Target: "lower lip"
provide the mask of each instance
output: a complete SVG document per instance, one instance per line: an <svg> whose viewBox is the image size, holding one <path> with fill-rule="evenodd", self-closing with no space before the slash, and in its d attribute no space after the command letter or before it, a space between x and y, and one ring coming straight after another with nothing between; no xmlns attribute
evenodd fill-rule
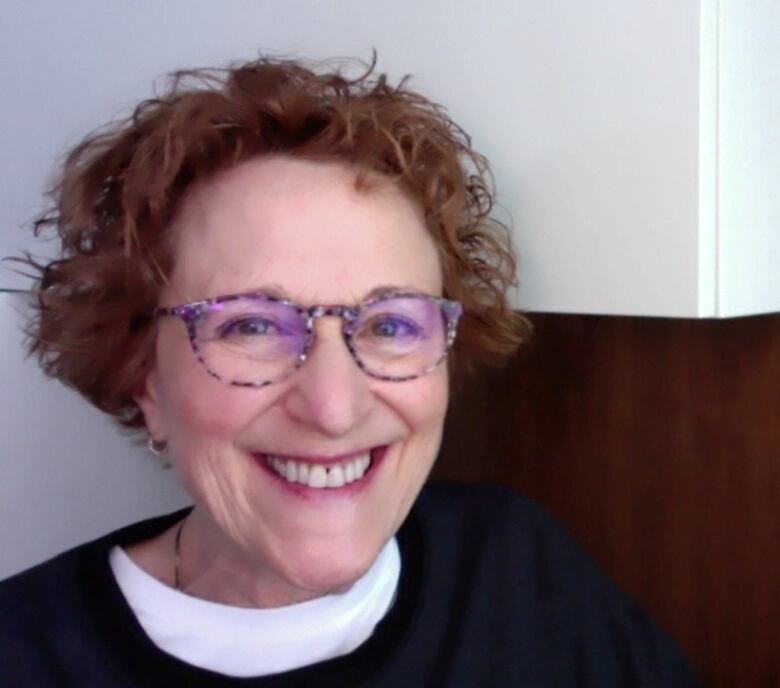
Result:
<svg viewBox="0 0 780 688"><path fill-rule="evenodd" d="M382 464L387 453L388 446L382 446L371 450L371 462L368 469L360 479L338 488L314 488L298 483L291 483L277 473L270 467L264 454L253 454L254 462L274 479L275 483L287 491L300 497L311 499L324 499L336 497L340 498L356 496L368 487Z"/></svg>

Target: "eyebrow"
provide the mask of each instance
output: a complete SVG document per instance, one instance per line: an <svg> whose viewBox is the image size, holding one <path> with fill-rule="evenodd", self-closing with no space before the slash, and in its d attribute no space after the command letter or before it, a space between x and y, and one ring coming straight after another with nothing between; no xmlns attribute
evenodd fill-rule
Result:
<svg viewBox="0 0 780 688"><path fill-rule="evenodd" d="M368 293L364 299L365 300L377 297L383 296L389 293L400 292L425 293L425 291L415 287L398 285L381 285L374 288Z"/></svg>
<svg viewBox="0 0 780 688"><path fill-rule="evenodd" d="M407 285L386 285L377 286L373 288L360 300L363 301L393 293L400 292L404 293L408 292L413 293L427 294L427 290L422 290L418 287L414 287ZM243 294L260 294L293 302L296 301L280 284L270 284L237 292Z"/></svg>
<svg viewBox="0 0 780 688"><path fill-rule="evenodd" d="M263 295L286 300L291 300L290 296L281 285L275 284L269 284L257 288L244 290L236 293L245 294L263 294Z"/></svg>

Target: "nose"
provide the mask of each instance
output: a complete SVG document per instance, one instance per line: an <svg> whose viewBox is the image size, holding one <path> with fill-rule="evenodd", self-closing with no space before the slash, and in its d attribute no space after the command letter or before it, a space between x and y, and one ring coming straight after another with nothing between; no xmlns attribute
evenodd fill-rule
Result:
<svg viewBox="0 0 780 688"><path fill-rule="evenodd" d="M296 422L312 432L332 438L345 437L358 428L370 414L373 400L369 379L361 370L349 352L340 331L340 319L328 317L317 320L316 324L317 336L305 362L290 378L290 386L284 400L286 411Z"/></svg>

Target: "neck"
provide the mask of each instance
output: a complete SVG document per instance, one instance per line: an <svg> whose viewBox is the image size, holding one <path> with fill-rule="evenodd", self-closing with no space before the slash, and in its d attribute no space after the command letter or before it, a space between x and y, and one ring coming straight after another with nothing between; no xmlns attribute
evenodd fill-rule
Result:
<svg viewBox="0 0 780 688"><path fill-rule="evenodd" d="M176 538L174 534L173 553L168 553L169 561L173 558L174 587L189 595L210 601L231 606L250 608L272 608L290 605L315 598L327 593L302 589L284 580L262 561L251 559L233 542L229 540L209 515L196 507L178 532L180 534L178 552L178 585L175 580L176 564Z"/></svg>

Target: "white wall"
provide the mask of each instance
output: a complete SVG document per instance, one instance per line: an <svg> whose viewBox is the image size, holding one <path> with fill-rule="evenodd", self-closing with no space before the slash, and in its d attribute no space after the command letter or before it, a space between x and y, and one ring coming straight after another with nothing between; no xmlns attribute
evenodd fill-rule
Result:
<svg viewBox="0 0 780 688"><path fill-rule="evenodd" d="M719 29L720 43L719 113L720 143L718 152L719 160L719 269L721 277L719 288L719 314L725 317L758 312L776 312L780 307L780 46L780 4L775 0L721 0Z"/></svg>
<svg viewBox="0 0 780 688"><path fill-rule="evenodd" d="M187 503L170 470L165 470L144 448L133 445L105 416L86 404L73 392L45 378L33 360L25 359L20 332L27 300L22 296L0 293L0 375L1 387L0 437L0 579L40 561L68 547L144 517L172 510Z"/></svg>
<svg viewBox="0 0 780 688"><path fill-rule="evenodd" d="M522 268L519 305L541 311L692 315L698 311L697 172L699 1L656 2L652 0L491 0L481 3L459 0L193 0L3 0L0 22L0 91L5 94L0 114L0 256L29 244L28 235L17 227L40 209L40 192L54 159L89 130L148 94L154 78L175 68L217 64L256 55L259 50L316 57L339 55L369 56L372 46L379 50L380 68L397 77L412 72L416 86L445 104L494 164L501 202L515 220ZM0 286L23 284L22 279L6 274Z"/></svg>

